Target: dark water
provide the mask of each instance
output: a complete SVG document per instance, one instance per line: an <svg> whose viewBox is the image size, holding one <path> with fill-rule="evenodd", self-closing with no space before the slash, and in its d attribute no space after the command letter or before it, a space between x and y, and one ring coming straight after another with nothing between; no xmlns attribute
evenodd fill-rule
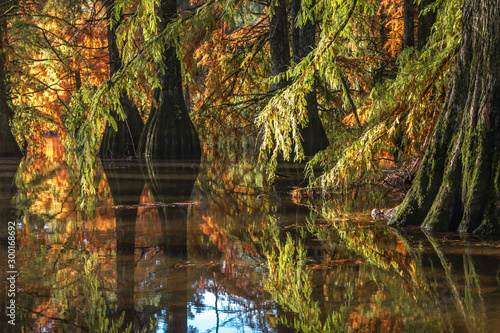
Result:
<svg viewBox="0 0 500 333"><path fill-rule="evenodd" d="M123 321L120 333L130 322L133 330L147 329L158 332L495 332L500 324L500 241L450 234L426 234L418 230L396 231L386 227L384 221L373 221L369 215L372 208L395 206L398 199L387 194L387 189L363 188L341 195L294 193L294 186L302 185L301 167L281 166L278 177L270 185L254 158L244 155L201 162L184 161L147 163L139 160L102 160L95 166L97 194L82 203L78 201L80 186L72 164L55 140L49 140L46 156L30 156L22 161L0 160L0 259L3 285L1 295L2 316L0 326L2 332L110 332ZM9 231L16 230L15 247L9 246Z"/></svg>

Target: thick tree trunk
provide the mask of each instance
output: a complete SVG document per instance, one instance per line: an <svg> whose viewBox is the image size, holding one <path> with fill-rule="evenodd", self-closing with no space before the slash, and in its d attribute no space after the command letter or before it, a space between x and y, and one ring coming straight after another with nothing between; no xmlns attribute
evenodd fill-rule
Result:
<svg viewBox="0 0 500 333"><path fill-rule="evenodd" d="M411 189L389 223L396 226L419 225L426 229L441 231L473 232L480 234L499 233L500 209L498 203L500 199L500 0L465 0L463 7L463 31L457 67L446 103L436 127L434 134L417 176Z"/></svg>
<svg viewBox="0 0 500 333"><path fill-rule="evenodd" d="M270 39L271 71L273 76L279 75L287 71L291 64L289 36L288 34L287 3L283 0L278 0L276 5L273 9L269 27ZM318 114L316 91L313 89L306 97L307 108L309 121L307 127L301 128L300 132L303 139L302 145L306 156L312 156L329 145L328 139ZM292 0L291 4L292 18L292 49L293 59L295 63L300 62L314 48L315 42L315 27L314 22L309 21L304 25L300 27L296 27L296 19L301 7L301 0ZM274 85L270 88L274 91L284 88L290 83L287 80L283 79L278 83Z"/></svg>
<svg viewBox="0 0 500 333"><path fill-rule="evenodd" d="M140 136L144 126L138 110L124 92L120 98L120 104L126 119L121 119L115 111L112 116L117 126L117 130L108 124L105 130L101 144L100 151L100 155L104 157L127 156L136 156ZM106 0L105 3L108 20L108 48L110 67L110 78L118 71L122 65L121 57L116 42L116 32L119 22L110 23L115 20L115 14L114 10L115 0Z"/></svg>
<svg viewBox="0 0 500 333"><path fill-rule="evenodd" d="M120 98L120 104L125 117L122 121L116 112L113 114L113 118L117 126L116 132L113 127L108 124L105 129L101 143L100 152L100 157L111 157L138 156L138 151L139 139L144 126L138 110L125 93Z"/></svg>
<svg viewBox="0 0 500 333"><path fill-rule="evenodd" d="M403 0L403 11L404 29L403 44L403 48L409 47L413 47L415 45L414 38L414 11L413 0Z"/></svg>
<svg viewBox="0 0 500 333"><path fill-rule="evenodd" d="M181 64L177 56L175 46L170 46L163 51L163 59L166 68L158 74L161 86L157 100L157 107L151 111L140 139L139 148L141 155L162 158L199 158L201 155L201 149L197 133L190 118L184 99L182 84ZM177 16L177 4L176 0L162 0L159 8L160 24L159 23L160 30L164 30L167 26L169 22Z"/></svg>
<svg viewBox="0 0 500 333"><path fill-rule="evenodd" d="M21 157L22 153L10 129L9 124L9 119L6 115L10 112L5 109L10 109L6 104L3 97L0 97L0 158L11 157Z"/></svg>
<svg viewBox="0 0 500 333"><path fill-rule="evenodd" d="M314 87L311 92L306 95L307 111L309 121L306 128L301 128L300 132L303 139L303 148L305 156L312 156L321 150L326 149L329 145L329 141L318 113L318 107L316 90ZM315 25L312 20L308 20L306 24L300 27L296 27L296 20L302 5L302 0L292 0L292 47L293 61L297 63L307 56L315 46Z"/></svg>
<svg viewBox="0 0 500 333"><path fill-rule="evenodd" d="M422 15L423 10L429 5L435 2L435 0L421 0L418 6L419 17L418 18L418 34L417 47L420 51L424 47L431 33L431 29L434 23L436 22L437 14L435 11L429 11L426 15Z"/></svg>
<svg viewBox="0 0 500 333"><path fill-rule="evenodd" d="M287 9L285 0L277 0L277 4L273 9L274 13L271 17L269 25L270 43L271 73L274 77L287 71L291 63L289 37L288 32ZM278 90L287 86L289 81L282 79L279 83L272 86L272 90Z"/></svg>
<svg viewBox="0 0 500 333"><path fill-rule="evenodd" d="M6 1L0 1L0 157L21 157L22 155L20 148L10 130L9 121L13 116L13 112L7 102L9 94L7 87L5 46L7 46L6 33L7 35L7 24L6 17L2 15L4 11L10 8Z"/></svg>

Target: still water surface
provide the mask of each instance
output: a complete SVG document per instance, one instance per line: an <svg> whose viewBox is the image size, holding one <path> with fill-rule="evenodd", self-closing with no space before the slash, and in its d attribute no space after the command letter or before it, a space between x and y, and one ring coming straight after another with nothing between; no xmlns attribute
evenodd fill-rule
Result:
<svg viewBox="0 0 500 333"><path fill-rule="evenodd" d="M95 200L86 200L82 209L78 201L78 176L57 140L49 139L44 155L31 155L22 161L0 160L0 258L3 286L1 291L2 315L0 326L4 332L112 332L111 323L123 323L120 333L130 322L135 330L148 329L152 332L495 332L500 325L500 241L450 234L427 234L417 230L391 230L381 221L373 221L369 214L373 207L393 207L398 201L385 189L363 188L341 195L308 196L292 190L302 182L301 166L281 165L278 178L269 184L253 158L244 154L230 158L205 160L200 163L188 161L101 160L96 167L97 179ZM8 268L8 221L16 222L15 268ZM15 326L10 325L4 310L13 299L15 303ZM8 279L10 270L17 272L14 298L10 293Z"/></svg>

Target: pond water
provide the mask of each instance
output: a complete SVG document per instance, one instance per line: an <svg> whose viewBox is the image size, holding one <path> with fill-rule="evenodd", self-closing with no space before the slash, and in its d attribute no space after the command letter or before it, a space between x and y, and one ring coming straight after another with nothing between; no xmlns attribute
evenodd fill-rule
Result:
<svg viewBox="0 0 500 333"><path fill-rule="evenodd" d="M391 196L387 188L360 188L348 193L333 195L299 192L295 187L304 185L301 173L303 166L281 165L277 177L270 185L253 157L245 154L196 162L180 161L103 160L96 163L96 196L78 202L79 182L71 160L56 139L48 139L44 154L29 156L21 161L0 160L0 258L3 287L0 294L2 332L113 332L112 323L121 332L129 323L133 329L157 332L495 332L500 325L500 241L453 234L430 234L417 230L392 230L382 221L373 221L369 215L372 207L394 207L400 199Z"/></svg>

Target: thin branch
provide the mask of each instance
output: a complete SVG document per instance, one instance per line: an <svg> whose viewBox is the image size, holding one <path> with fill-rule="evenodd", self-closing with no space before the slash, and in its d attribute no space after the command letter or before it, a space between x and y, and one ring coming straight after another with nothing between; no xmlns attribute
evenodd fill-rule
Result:
<svg viewBox="0 0 500 333"><path fill-rule="evenodd" d="M339 73L340 76L345 93L346 93L353 112L355 116L357 122L360 128L361 127L362 127L357 111L357 109L354 103L348 88L346 80L342 74L343 73Z"/></svg>

